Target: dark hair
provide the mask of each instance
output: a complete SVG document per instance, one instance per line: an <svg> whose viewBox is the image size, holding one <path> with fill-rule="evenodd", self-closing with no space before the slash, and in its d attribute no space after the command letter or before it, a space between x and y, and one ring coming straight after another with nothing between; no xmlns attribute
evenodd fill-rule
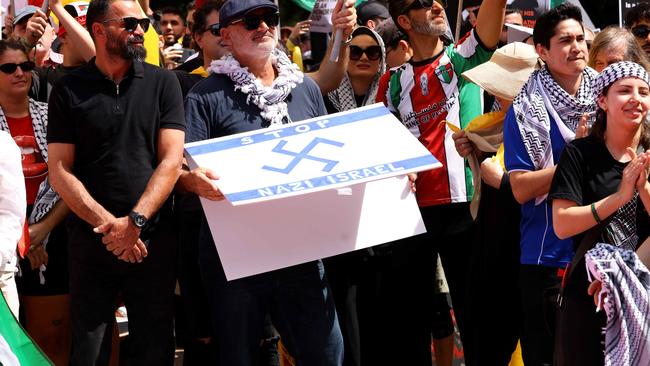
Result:
<svg viewBox="0 0 650 366"><path fill-rule="evenodd" d="M599 53L618 46L625 46L624 60L628 61L632 61L642 66L648 71L650 71L650 61L645 51L638 44L634 36L628 29L615 26L609 26L597 34L592 43L589 53L589 59L588 66L595 67L595 61L596 57Z"/></svg>
<svg viewBox="0 0 650 366"><path fill-rule="evenodd" d="M93 23L100 23L105 20L108 13L110 9L110 5L118 0L94 0L90 1L86 16L86 27L92 39L94 39L94 35L92 29ZM119 0L120 1L136 1L134 0Z"/></svg>
<svg viewBox="0 0 650 366"><path fill-rule="evenodd" d="M606 112L602 108L598 107L596 114L596 119L590 130L590 135L595 137L604 142L605 137L605 133L607 128L607 121ZM642 128L639 144L645 150L650 148L650 126L647 121L647 119L644 119L641 126ZM611 85L603 89L603 95L607 95L608 92Z"/></svg>
<svg viewBox="0 0 650 366"><path fill-rule="evenodd" d="M550 40L555 34L556 28L559 23L566 20L572 19L580 23L580 24L584 32L584 28L582 25L582 15L580 9L572 4L564 3L541 15L536 21L534 28L533 35L534 45L540 44L549 50L550 46Z"/></svg>
<svg viewBox="0 0 650 366"><path fill-rule="evenodd" d="M194 12L193 17L193 24L191 29L191 33L194 34L202 33L210 24L206 24L207 22L207 18L211 13L215 11L219 11L223 5L225 1L223 0L213 0L205 3Z"/></svg>
<svg viewBox="0 0 650 366"><path fill-rule="evenodd" d="M4 39L0 40L0 56L1 56L8 50L17 50L23 52L27 57L27 50L21 41L15 38L11 38L7 39Z"/></svg>
<svg viewBox="0 0 650 366"><path fill-rule="evenodd" d="M181 10L179 8L171 6L165 6L167 7L163 7L160 11L161 16L165 14L171 14L179 16L184 25L185 23L185 17Z"/></svg>
<svg viewBox="0 0 650 366"><path fill-rule="evenodd" d="M634 7L627 13L625 17L624 24L626 27L631 28L635 24L641 21L646 20L650 20L650 3L640 3Z"/></svg>
<svg viewBox="0 0 650 366"><path fill-rule="evenodd" d="M404 33L404 29L400 26L398 21L398 17L403 14L404 9L413 2L418 0L411 0L413 1L405 0L389 0L388 3L388 7L389 13L395 24L398 29Z"/></svg>

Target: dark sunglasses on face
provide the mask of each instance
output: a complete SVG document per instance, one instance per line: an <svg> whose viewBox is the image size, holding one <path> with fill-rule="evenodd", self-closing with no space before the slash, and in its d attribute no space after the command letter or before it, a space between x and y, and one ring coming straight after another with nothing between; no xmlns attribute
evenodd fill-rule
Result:
<svg viewBox="0 0 650 366"><path fill-rule="evenodd" d="M416 0L404 9L403 14L407 13L411 10L416 10L426 8L431 8L433 5L434 0ZM444 8L448 7L447 6L447 1L445 0L435 0L435 1Z"/></svg>
<svg viewBox="0 0 650 366"><path fill-rule="evenodd" d="M633 28L631 30L635 37L642 38L647 38L648 34L650 34L650 29L648 26L644 25L640 25Z"/></svg>
<svg viewBox="0 0 650 366"><path fill-rule="evenodd" d="M278 12L273 13L268 13L257 16L246 16L240 19L231 22L230 24L236 24L242 22L244 23L246 29L250 31L253 30L258 29L262 21L269 27L276 27L279 23L280 16Z"/></svg>
<svg viewBox="0 0 650 366"><path fill-rule="evenodd" d="M220 23L217 23L210 25L204 30L206 31L210 31L213 36L215 36L219 37L220 35L220 30L221 28Z"/></svg>
<svg viewBox="0 0 650 366"><path fill-rule="evenodd" d="M124 29L128 32L134 32L139 24L145 33L148 29L150 24L150 18L144 18L140 19L133 17L126 17L122 18L115 18L106 20L101 23L106 23L114 21L123 21Z"/></svg>
<svg viewBox="0 0 650 366"><path fill-rule="evenodd" d="M352 45L348 47L350 51L349 57L351 60L358 61L362 56L365 53L368 59L372 61L378 60L381 56L382 51L380 46L370 46L366 48L362 48L358 46Z"/></svg>
<svg viewBox="0 0 650 366"><path fill-rule="evenodd" d="M35 63L30 61L26 61L19 64L13 63L7 63L0 65L0 71L6 74L11 74L15 73L18 67L20 67L21 71L26 72L32 71L35 67Z"/></svg>

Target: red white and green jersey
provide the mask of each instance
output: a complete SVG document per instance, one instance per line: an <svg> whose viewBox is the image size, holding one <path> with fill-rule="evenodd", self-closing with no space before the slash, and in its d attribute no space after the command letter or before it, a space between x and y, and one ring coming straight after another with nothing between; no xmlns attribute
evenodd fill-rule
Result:
<svg viewBox="0 0 650 366"><path fill-rule="evenodd" d="M388 71L380 80L377 96L377 102L383 102L443 165L441 168L419 173L416 182L416 193L419 206L428 206L470 201L473 194L473 188L471 172L465 161L456 151L451 136L452 132L444 122L447 121L463 129L475 117L483 113L482 92L478 86L465 80L460 74L490 59L493 51L484 47L473 30L457 43L447 46L441 54L431 59L419 62L409 62Z"/></svg>

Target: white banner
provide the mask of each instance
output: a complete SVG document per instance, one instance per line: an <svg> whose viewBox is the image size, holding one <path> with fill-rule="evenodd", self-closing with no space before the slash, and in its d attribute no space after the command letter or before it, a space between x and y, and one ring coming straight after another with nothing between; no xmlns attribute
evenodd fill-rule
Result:
<svg viewBox="0 0 650 366"><path fill-rule="evenodd" d="M332 32L332 23L331 19L337 0L317 0L315 3L309 18L311 21L310 31L313 32L328 33Z"/></svg>
<svg viewBox="0 0 650 366"><path fill-rule="evenodd" d="M425 229L413 194L406 173L431 169L442 166L403 125L381 104L297 123L185 145L191 167L201 166L211 169L222 178L215 181L228 199L217 202L200 199L227 278L231 280L291 266L388 242L423 233Z"/></svg>
<svg viewBox="0 0 650 366"><path fill-rule="evenodd" d="M421 143L380 103L370 106L296 123L187 144L184 150L195 165L211 169L222 178L214 182L233 205L237 205L286 197L341 187L435 168L442 166Z"/></svg>

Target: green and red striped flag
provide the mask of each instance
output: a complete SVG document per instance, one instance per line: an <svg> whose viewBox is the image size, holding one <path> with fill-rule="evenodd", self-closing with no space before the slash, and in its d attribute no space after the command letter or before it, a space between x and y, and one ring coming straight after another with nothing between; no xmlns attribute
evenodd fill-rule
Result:
<svg viewBox="0 0 650 366"><path fill-rule="evenodd" d="M18 366L22 365L35 366L53 366L53 364L44 354L33 341L18 322L9 308L1 292L0 293L0 365L5 366Z"/></svg>

